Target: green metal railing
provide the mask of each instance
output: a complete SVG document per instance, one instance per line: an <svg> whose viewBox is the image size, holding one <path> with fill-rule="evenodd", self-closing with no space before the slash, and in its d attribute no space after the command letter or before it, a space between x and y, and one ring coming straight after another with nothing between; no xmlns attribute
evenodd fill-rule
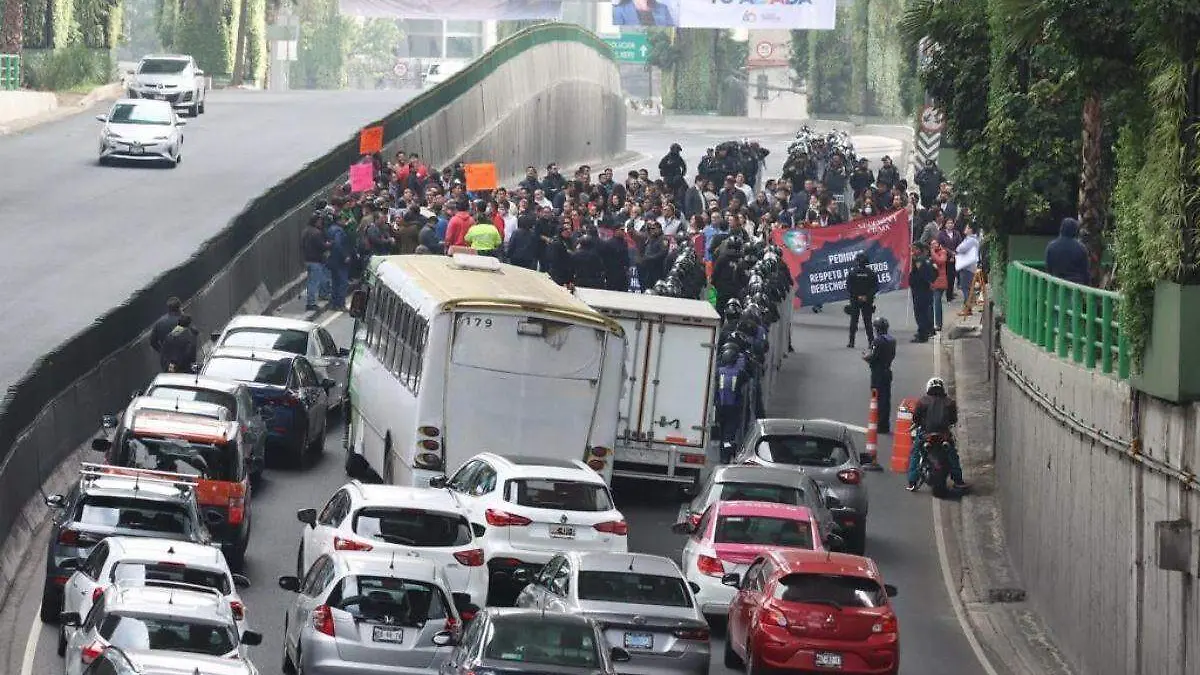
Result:
<svg viewBox="0 0 1200 675"><path fill-rule="evenodd" d="M19 55L7 54L0 54L0 90L15 90L20 88L21 80L21 58Z"/></svg>
<svg viewBox="0 0 1200 675"><path fill-rule="evenodd" d="M1117 316L1121 300L1118 293L1093 288L1060 279L1038 269L1032 263L1010 262L1006 274L1007 324L1012 331L1064 359L1071 359L1077 364L1125 379L1129 378L1130 358L1126 336L1121 332Z"/></svg>

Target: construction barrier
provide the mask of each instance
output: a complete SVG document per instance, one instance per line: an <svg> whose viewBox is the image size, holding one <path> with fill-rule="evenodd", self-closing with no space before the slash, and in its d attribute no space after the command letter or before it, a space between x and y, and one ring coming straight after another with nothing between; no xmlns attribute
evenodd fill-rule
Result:
<svg viewBox="0 0 1200 675"><path fill-rule="evenodd" d="M917 404L917 398L904 398L898 408L893 438L893 444L890 465L892 471L898 473L906 473L912 450L912 428L913 412Z"/></svg>
<svg viewBox="0 0 1200 675"><path fill-rule="evenodd" d="M866 469L871 470L881 470L877 457L878 443L878 424L879 414L878 393L877 389L872 388L868 415L868 421L866 435L866 451L871 457L870 463L863 467Z"/></svg>

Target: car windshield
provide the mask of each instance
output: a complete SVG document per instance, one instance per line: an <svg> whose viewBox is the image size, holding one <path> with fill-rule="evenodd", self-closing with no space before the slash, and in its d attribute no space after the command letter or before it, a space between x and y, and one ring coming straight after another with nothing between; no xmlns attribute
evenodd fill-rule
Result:
<svg viewBox="0 0 1200 675"><path fill-rule="evenodd" d="M762 516L720 516L717 522L714 543L746 544L810 549L814 548L811 526L808 521Z"/></svg>
<svg viewBox="0 0 1200 675"><path fill-rule="evenodd" d="M797 435L767 437L762 441L769 445L772 461L777 463L813 467L835 467L844 464L850 456L846 445L840 441L822 437Z"/></svg>
<svg viewBox="0 0 1200 675"><path fill-rule="evenodd" d="M238 641L232 625L204 622L173 617L149 616L113 613L106 616L100 626L99 633L108 643L124 650L161 650L178 651L216 656L226 655L238 648Z"/></svg>
<svg viewBox="0 0 1200 675"><path fill-rule="evenodd" d="M221 571L195 568L180 563L168 562L119 562L112 568L110 579L113 583L120 582L135 585L153 584L155 582L176 582L202 586L216 590L224 595L228 595L231 591L229 577Z"/></svg>
<svg viewBox="0 0 1200 675"><path fill-rule="evenodd" d="M237 410L236 400L233 394L207 389L195 389L176 386L155 386L146 394L154 398L179 401L191 401L215 404L223 407L233 413Z"/></svg>
<svg viewBox="0 0 1200 675"><path fill-rule="evenodd" d="M579 571L578 594L580 600L680 607L691 607L692 603L684 586L684 580L678 577L615 571Z"/></svg>
<svg viewBox="0 0 1200 675"><path fill-rule="evenodd" d="M613 508L611 497L606 486L602 484L580 482L567 480L535 479L521 479L509 481L508 489L509 501L528 507L559 510L592 512L605 511Z"/></svg>
<svg viewBox="0 0 1200 675"><path fill-rule="evenodd" d="M209 360L203 368L203 374L209 377L242 381L279 386L285 386L287 382L290 368L290 363L286 360L266 361L244 358L216 357Z"/></svg>
<svg viewBox="0 0 1200 675"><path fill-rule="evenodd" d="M803 491L797 487L764 484L742 483L727 483L720 486L719 500L730 501L746 501L763 502L793 505L803 505Z"/></svg>
<svg viewBox="0 0 1200 675"><path fill-rule="evenodd" d="M867 578L839 575L807 574L791 574L782 578L777 585L774 594L777 599L787 602L833 604L844 607L874 608L883 606L888 600L883 588L875 581Z"/></svg>
<svg viewBox="0 0 1200 675"><path fill-rule="evenodd" d="M120 103L114 105L107 118L109 123L118 124L161 125L170 125L172 121L172 112L169 106L163 106L139 103Z"/></svg>
<svg viewBox="0 0 1200 675"><path fill-rule="evenodd" d="M420 547L442 547L466 545L472 541L472 534L469 522L462 515L441 513L419 509L363 508L356 513L353 520L354 532L363 537L381 540L389 543Z"/></svg>
<svg viewBox="0 0 1200 675"><path fill-rule="evenodd" d="M170 504L114 497L98 496L89 496L82 499L75 521L84 524L138 530L151 532L183 535L190 532L190 520L183 507Z"/></svg>
<svg viewBox="0 0 1200 675"><path fill-rule="evenodd" d="M177 74L182 72L189 62L181 59L148 59L141 62L139 69L139 74Z"/></svg>
<svg viewBox="0 0 1200 675"><path fill-rule="evenodd" d="M304 331L261 328L233 329L225 335L220 346L229 346L276 350L299 354L306 354L308 346L308 333Z"/></svg>
<svg viewBox="0 0 1200 675"><path fill-rule="evenodd" d="M485 652L485 658L503 661L568 667L597 668L601 665L595 633L590 624L580 622L544 621L534 617L502 617L496 617L491 626L492 631Z"/></svg>
<svg viewBox="0 0 1200 675"><path fill-rule="evenodd" d="M211 480L234 481L238 479L235 468L236 454L232 447L201 443L192 443L179 439L144 438L129 436L124 443L117 461L118 465L188 475Z"/></svg>
<svg viewBox="0 0 1200 675"><path fill-rule="evenodd" d="M429 583L399 578L371 576L347 576L327 601L360 620L385 622L403 626L420 627L430 620L446 618L447 614L447 602L439 589Z"/></svg>

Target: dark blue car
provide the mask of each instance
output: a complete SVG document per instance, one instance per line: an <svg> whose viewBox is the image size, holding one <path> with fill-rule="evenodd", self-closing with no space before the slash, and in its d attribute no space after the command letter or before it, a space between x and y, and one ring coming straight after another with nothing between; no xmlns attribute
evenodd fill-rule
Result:
<svg viewBox="0 0 1200 675"><path fill-rule="evenodd" d="M319 454L323 448L329 402L328 392L335 384L334 380L320 377L306 357L287 352L236 347L220 347L213 351L201 370L201 375L212 378L242 382L248 387L256 407L266 423L268 445L285 448L288 458L296 465L303 466L307 457Z"/></svg>

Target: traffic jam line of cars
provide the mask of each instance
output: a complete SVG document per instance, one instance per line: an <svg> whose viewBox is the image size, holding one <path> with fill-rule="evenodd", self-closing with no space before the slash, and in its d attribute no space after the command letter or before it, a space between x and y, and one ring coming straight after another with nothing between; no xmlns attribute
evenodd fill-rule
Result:
<svg viewBox="0 0 1200 675"><path fill-rule="evenodd" d="M710 620L727 624L724 664L737 669L897 674L899 667L899 627L890 599L895 593L870 559L835 550L862 551L868 502L859 457L842 427L800 420L760 420L752 427L734 465L715 468L697 484L672 530L687 537L680 560L628 551L629 526L603 477L581 460L479 453L422 488L348 481L321 506L301 509L295 574L278 578L279 589L295 595L282 620L282 667L285 673L495 675L507 673L706 674L711 660ZM59 648L67 675L107 675L160 672L255 674L245 648L262 642L237 591L250 585L240 570L251 536L253 490L270 454L300 465L323 447L326 412L346 399L346 354L318 324L267 317L239 317L215 337L215 348L195 374L160 374L118 414L103 419L106 434L93 442L105 463L84 464L72 493L46 497L54 510L40 618L60 626Z"/></svg>

